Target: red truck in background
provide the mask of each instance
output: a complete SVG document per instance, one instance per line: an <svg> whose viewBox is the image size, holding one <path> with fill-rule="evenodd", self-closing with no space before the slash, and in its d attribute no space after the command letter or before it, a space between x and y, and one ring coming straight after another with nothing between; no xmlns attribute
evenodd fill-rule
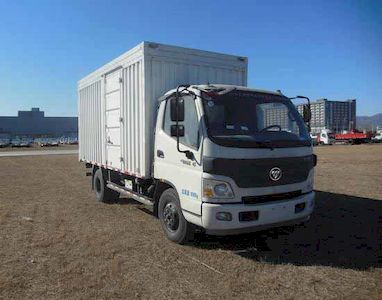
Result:
<svg viewBox="0 0 382 300"><path fill-rule="evenodd" d="M371 142L371 137L372 137L371 133L365 133L354 130L347 133L335 134L335 141L338 142L343 142L351 144L358 144Z"/></svg>

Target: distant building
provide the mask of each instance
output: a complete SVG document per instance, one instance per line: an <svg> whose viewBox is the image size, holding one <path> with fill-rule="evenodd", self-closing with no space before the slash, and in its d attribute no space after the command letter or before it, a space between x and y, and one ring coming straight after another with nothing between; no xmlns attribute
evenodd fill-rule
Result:
<svg viewBox="0 0 382 300"><path fill-rule="evenodd" d="M356 101L355 99L343 101L330 101L326 99L320 99L311 103L312 118L311 119L311 132L314 134L319 133L323 129L329 129L333 132L338 133L345 131L349 131L356 128ZM303 106L302 104L296 106L298 110L302 115Z"/></svg>
<svg viewBox="0 0 382 300"><path fill-rule="evenodd" d="M281 105L273 104L271 107L268 103L268 107L264 110L265 120L265 127L270 126L276 124L280 125L283 130L284 128L284 130L289 128L289 123L288 110L286 106L285 105Z"/></svg>
<svg viewBox="0 0 382 300"><path fill-rule="evenodd" d="M32 108L31 111L19 111L17 116L0 116L0 136L7 136L11 137L18 136L38 137L42 136L51 137L58 137L62 136L73 137L77 137L78 133L78 117L45 117L44 112L37 108Z"/></svg>

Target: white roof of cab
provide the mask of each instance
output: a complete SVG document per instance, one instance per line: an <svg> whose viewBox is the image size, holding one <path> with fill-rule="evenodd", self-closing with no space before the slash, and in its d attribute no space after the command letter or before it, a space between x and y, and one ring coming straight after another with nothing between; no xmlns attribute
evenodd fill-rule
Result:
<svg viewBox="0 0 382 300"><path fill-rule="evenodd" d="M286 96L281 93L281 91L271 91L259 89L250 88L243 86L228 85L222 84L210 84L206 85L193 85L189 87L198 90L211 90L215 89L220 90L230 90L237 89L235 90L254 92L258 93L262 93L280 96ZM176 89L169 90L171 91L166 92L164 96L160 98L160 101L172 94L176 92Z"/></svg>
<svg viewBox="0 0 382 300"><path fill-rule="evenodd" d="M212 87L212 88L223 89L235 89L243 91L247 91L261 93L271 94L280 96L280 95L284 96L281 92L277 91L271 91L259 89L250 88L245 86L225 85L226 84L211 84L207 85L198 85L196 86L200 89L208 89Z"/></svg>

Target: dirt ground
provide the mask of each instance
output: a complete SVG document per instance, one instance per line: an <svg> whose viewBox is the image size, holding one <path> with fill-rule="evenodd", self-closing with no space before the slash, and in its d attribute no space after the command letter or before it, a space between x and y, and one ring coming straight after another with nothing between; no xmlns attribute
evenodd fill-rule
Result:
<svg viewBox="0 0 382 300"><path fill-rule="evenodd" d="M84 166L77 161L76 155L66 155L0 158L0 299L21 298L45 299L70 298L74 299L93 298L101 299L128 298L160 299L179 298L218 298L325 299L329 298L382 299L382 219L382 145L322 147L316 147L319 162L316 171L317 205L310 222L303 226L271 230L253 234L229 237L215 237L199 235L194 243L182 246L169 242L162 233L159 222L139 205L123 198L116 204L96 203Z"/></svg>

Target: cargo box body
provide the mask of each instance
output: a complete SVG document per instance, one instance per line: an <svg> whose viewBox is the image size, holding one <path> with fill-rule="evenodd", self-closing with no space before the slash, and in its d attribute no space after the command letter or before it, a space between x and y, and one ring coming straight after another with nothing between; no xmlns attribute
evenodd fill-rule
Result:
<svg viewBox="0 0 382 300"><path fill-rule="evenodd" d="M155 123L158 103L158 99L165 93L181 84L199 84L216 83L246 86L247 82L247 59L242 57L171 46L148 42L144 42L80 80L78 84L79 148L79 159L124 173L146 178L151 177L152 171Z"/></svg>

